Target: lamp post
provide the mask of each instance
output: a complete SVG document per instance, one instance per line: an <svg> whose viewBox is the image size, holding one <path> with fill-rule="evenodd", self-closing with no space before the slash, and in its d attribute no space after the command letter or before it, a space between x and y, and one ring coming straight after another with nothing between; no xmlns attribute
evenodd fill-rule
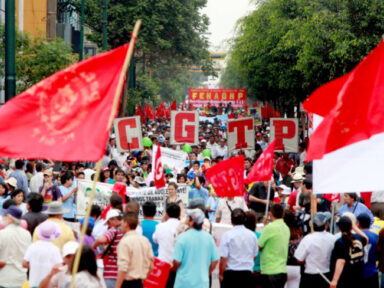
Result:
<svg viewBox="0 0 384 288"><path fill-rule="evenodd" d="M15 60L16 41L15 32L15 0L6 0L5 7L5 101L7 101L14 97L16 93L16 83Z"/></svg>
<svg viewBox="0 0 384 288"><path fill-rule="evenodd" d="M84 18L85 0L82 0L81 3L81 16L80 33L80 50L79 57L80 61L83 60L84 46Z"/></svg>

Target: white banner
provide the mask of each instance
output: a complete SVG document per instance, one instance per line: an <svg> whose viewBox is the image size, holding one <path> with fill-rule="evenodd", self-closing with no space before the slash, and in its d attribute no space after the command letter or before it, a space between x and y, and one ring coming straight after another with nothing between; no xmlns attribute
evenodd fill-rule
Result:
<svg viewBox="0 0 384 288"><path fill-rule="evenodd" d="M186 165L186 162L188 155L184 152L161 147L161 160L163 169L168 169L166 168L172 169L175 174L180 173L182 169L183 170ZM157 149L158 149L157 145L153 145L153 151L152 155L156 155ZM152 157L152 167L155 167L155 157Z"/></svg>
<svg viewBox="0 0 384 288"><path fill-rule="evenodd" d="M131 187L127 187L127 192L130 198L140 204L140 216L142 216L142 205L147 201L153 201L157 207L157 213L155 218L160 219L165 211L165 202L168 195L168 189L166 188L157 189L153 187L137 189ZM85 180L78 180L78 188L76 200L77 205L76 218L80 218L84 217L87 208L89 204L89 199L93 182ZM112 195L112 190L113 184L101 183L99 181L96 185L96 190L93 204L102 205L106 207L109 203L110 196ZM177 192L177 196L181 199L185 207L188 205L188 200L189 188L187 185L179 186Z"/></svg>

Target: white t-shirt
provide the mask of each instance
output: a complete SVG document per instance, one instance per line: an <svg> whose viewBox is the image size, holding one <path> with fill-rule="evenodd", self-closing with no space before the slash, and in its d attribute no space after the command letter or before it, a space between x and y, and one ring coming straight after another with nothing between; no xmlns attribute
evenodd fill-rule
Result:
<svg viewBox="0 0 384 288"><path fill-rule="evenodd" d="M301 242L296 250L294 255L297 260L301 261L305 261L305 274L311 274L328 273L330 270L330 260L332 251L334 247L335 241L335 236L327 232L323 231L324 232L316 232L312 234L305 236Z"/></svg>
<svg viewBox="0 0 384 288"><path fill-rule="evenodd" d="M172 255L174 250L176 230L180 222L179 220L174 218L170 218L165 222L158 224L152 237L154 242L159 244L158 254L158 258L163 261L170 263L172 263Z"/></svg>
<svg viewBox="0 0 384 288"><path fill-rule="evenodd" d="M45 241L39 240L31 245L27 250L23 260L29 262L30 271L29 274L29 287L39 286L40 282L48 275L54 265L63 262L60 252L59 248L49 241Z"/></svg>

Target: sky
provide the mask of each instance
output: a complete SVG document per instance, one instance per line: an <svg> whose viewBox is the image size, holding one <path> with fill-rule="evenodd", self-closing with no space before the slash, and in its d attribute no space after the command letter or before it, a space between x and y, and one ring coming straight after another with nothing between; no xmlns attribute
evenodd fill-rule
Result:
<svg viewBox="0 0 384 288"><path fill-rule="evenodd" d="M206 8L201 11L210 18L209 32L211 34L208 36L211 43L211 46L214 51L225 51L227 46L226 41L234 36L234 30L236 22L239 18L245 16L254 9L254 4L250 4L250 0L209 0Z"/></svg>

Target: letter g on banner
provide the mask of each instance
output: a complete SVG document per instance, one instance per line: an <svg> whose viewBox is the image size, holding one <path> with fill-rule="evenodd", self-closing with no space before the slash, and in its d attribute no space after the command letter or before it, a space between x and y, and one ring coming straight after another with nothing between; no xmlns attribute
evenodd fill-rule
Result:
<svg viewBox="0 0 384 288"><path fill-rule="evenodd" d="M193 144L198 145L198 133L199 119L197 111L190 112L186 112L182 111L181 112L175 111L171 111L171 137L170 141L172 145L183 144Z"/></svg>

